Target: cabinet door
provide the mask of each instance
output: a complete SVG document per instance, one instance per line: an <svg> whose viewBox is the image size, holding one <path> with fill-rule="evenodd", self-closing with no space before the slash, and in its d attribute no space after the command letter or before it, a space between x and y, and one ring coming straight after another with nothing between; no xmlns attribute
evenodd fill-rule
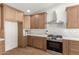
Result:
<svg viewBox="0 0 79 59"><path fill-rule="evenodd" d="M16 11L16 20L22 22L23 22L24 18L23 20L23 13L18 11Z"/></svg>
<svg viewBox="0 0 79 59"><path fill-rule="evenodd" d="M18 22L18 47L24 47L24 44L25 40L23 38L23 23L22 22Z"/></svg>
<svg viewBox="0 0 79 59"><path fill-rule="evenodd" d="M5 50L5 42L4 41L0 41L0 55L4 54Z"/></svg>
<svg viewBox="0 0 79 59"><path fill-rule="evenodd" d="M33 37L31 36L27 36L27 45L29 46L33 46Z"/></svg>
<svg viewBox="0 0 79 59"><path fill-rule="evenodd" d="M0 7L0 31L1 29L1 5Z"/></svg>
<svg viewBox="0 0 79 59"><path fill-rule="evenodd" d="M79 29L79 6L78 8L78 12L76 13L78 13L77 17L78 17L77 21L77 25Z"/></svg>
<svg viewBox="0 0 79 59"><path fill-rule="evenodd" d="M63 53L64 55L68 55L69 53L69 41L67 40L63 40Z"/></svg>
<svg viewBox="0 0 79 59"><path fill-rule="evenodd" d="M5 20L13 20L11 21L16 20L16 10L7 6L6 5L4 11L5 9Z"/></svg>
<svg viewBox="0 0 79 59"><path fill-rule="evenodd" d="M66 55L79 55L79 41L69 40L63 40L63 54Z"/></svg>
<svg viewBox="0 0 79 59"><path fill-rule="evenodd" d="M45 29L46 25L45 27L46 21L46 14L40 14L39 17L39 24L38 22L39 26L38 25L39 29Z"/></svg>
<svg viewBox="0 0 79 59"><path fill-rule="evenodd" d="M3 13L2 15L3 12L1 4L0 7L0 37L3 38L4 36L4 21L2 17L3 17Z"/></svg>
<svg viewBox="0 0 79 59"><path fill-rule="evenodd" d="M38 17L41 15L34 15L35 19L34 24L35 22L35 29L39 29L39 22L40 18Z"/></svg>
<svg viewBox="0 0 79 59"><path fill-rule="evenodd" d="M29 29L30 27L30 16L24 16L23 25L24 30L25 29Z"/></svg>
<svg viewBox="0 0 79 59"><path fill-rule="evenodd" d="M35 16L33 14L31 17L30 23L30 27L31 29L35 29L36 25L35 24Z"/></svg>
<svg viewBox="0 0 79 59"><path fill-rule="evenodd" d="M23 39L23 43L24 41L23 46L25 49L27 45L27 36L24 36Z"/></svg>
<svg viewBox="0 0 79 59"><path fill-rule="evenodd" d="M78 23L78 7L71 7L67 9L67 28L78 28L79 27L77 21Z"/></svg>
<svg viewBox="0 0 79 59"><path fill-rule="evenodd" d="M35 37L35 39L33 41L33 46L37 48L43 49L44 45L44 42L42 38L40 37Z"/></svg>
<svg viewBox="0 0 79 59"><path fill-rule="evenodd" d="M32 15L31 18L30 23L31 21L31 29L45 29L46 17L46 13L42 13L40 14Z"/></svg>
<svg viewBox="0 0 79 59"><path fill-rule="evenodd" d="M79 55L79 41L75 41L71 40L69 42L69 54L72 55Z"/></svg>

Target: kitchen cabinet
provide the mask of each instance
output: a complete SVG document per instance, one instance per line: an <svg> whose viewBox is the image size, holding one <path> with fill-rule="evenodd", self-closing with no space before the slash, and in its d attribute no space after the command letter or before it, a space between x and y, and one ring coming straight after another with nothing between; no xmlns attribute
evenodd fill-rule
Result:
<svg viewBox="0 0 79 59"><path fill-rule="evenodd" d="M29 46L33 46L33 41L34 37L30 36L27 36L27 45Z"/></svg>
<svg viewBox="0 0 79 59"><path fill-rule="evenodd" d="M35 37L35 39L33 41L33 46L37 48L43 49L44 45L43 47L44 44L43 42L45 41L42 40L45 40L41 37Z"/></svg>
<svg viewBox="0 0 79 59"><path fill-rule="evenodd" d="M18 21L23 22L23 12L19 10L18 10L15 8L11 7L7 5L3 5L4 9L5 16L4 14L5 20L14 21Z"/></svg>
<svg viewBox="0 0 79 59"><path fill-rule="evenodd" d="M0 38L1 36L1 31L2 27L1 29L2 25L2 24L1 20L2 22L1 17L1 5L0 7Z"/></svg>
<svg viewBox="0 0 79 59"><path fill-rule="evenodd" d="M1 29L1 5L0 7L0 31Z"/></svg>
<svg viewBox="0 0 79 59"><path fill-rule="evenodd" d="M9 6L5 4L0 4L0 38L4 38L4 21L14 21L18 23L19 22L22 22L20 23L19 23L18 28L19 26L18 30L19 28L18 33L18 43L19 47L25 47L24 43L25 44L26 43L24 39L26 38L23 38L23 28L22 21L23 23L22 19L23 21L23 12L18 10L15 8ZM0 54L2 54L2 51L6 48L4 46L6 45L2 43L1 42L0 40ZM3 47L4 47L4 48L3 49Z"/></svg>
<svg viewBox="0 0 79 59"><path fill-rule="evenodd" d="M42 13L41 15L40 13L39 19L40 19L38 24L38 28L41 29L45 29L46 28L46 24L47 18L46 20L47 16L47 13Z"/></svg>
<svg viewBox="0 0 79 59"><path fill-rule="evenodd" d="M27 43L29 46L34 47L39 49L46 50L46 38L44 37L30 36L28 36Z"/></svg>
<svg viewBox="0 0 79 59"><path fill-rule="evenodd" d="M35 15L32 15L30 18L30 28L33 29L37 29L37 25L38 27L35 17Z"/></svg>
<svg viewBox="0 0 79 59"><path fill-rule="evenodd" d="M27 46L27 36L23 36L23 47L26 48Z"/></svg>
<svg viewBox="0 0 79 59"><path fill-rule="evenodd" d="M4 24L3 13L3 7L0 3L0 38L4 38Z"/></svg>
<svg viewBox="0 0 79 59"><path fill-rule="evenodd" d="M33 29L45 29L46 28L45 24L46 26L46 21L47 13L38 13L40 14L31 15L30 20L30 24L31 24L30 28Z"/></svg>
<svg viewBox="0 0 79 59"><path fill-rule="evenodd" d="M25 47L25 41L23 37L23 16L24 16L22 11L18 10L17 9L12 7L5 4L2 4L2 8L3 14L2 13L3 17L3 20L8 21L12 21L10 22L14 21L12 22L17 22L18 26L18 47L23 47L21 48ZM2 32L1 36L3 34ZM5 31L0 31L3 32ZM4 29L4 26L3 27Z"/></svg>
<svg viewBox="0 0 79 59"><path fill-rule="evenodd" d="M30 16L24 15L23 26L24 29L30 29Z"/></svg>
<svg viewBox="0 0 79 59"><path fill-rule="evenodd" d="M66 55L79 55L79 41L71 40L64 40L63 43L64 43L63 46L63 54Z"/></svg>
<svg viewBox="0 0 79 59"><path fill-rule="evenodd" d="M16 20L22 22L23 22L24 18L23 12L17 11L16 12Z"/></svg>
<svg viewBox="0 0 79 59"><path fill-rule="evenodd" d="M73 7L68 7L67 10L67 28L79 28L79 6L71 6Z"/></svg>
<svg viewBox="0 0 79 59"><path fill-rule="evenodd" d="M27 40L26 42L26 37L23 37L23 22L18 22L18 47L23 48L27 47L26 46Z"/></svg>
<svg viewBox="0 0 79 59"><path fill-rule="evenodd" d="M2 41L0 41L0 55L4 54L5 50L5 44L4 40Z"/></svg>
<svg viewBox="0 0 79 59"><path fill-rule="evenodd" d="M6 5L4 5L4 10L5 16L5 20L11 20L12 21L16 19L16 10Z"/></svg>
<svg viewBox="0 0 79 59"><path fill-rule="evenodd" d="M79 55L79 41L70 40L69 43L69 55Z"/></svg>
<svg viewBox="0 0 79 59"><path fill-rule="evenodd" d="M64 55L68 55L69 53L69 40L63 40L63 53Z"/></svg>
<svg viewBox="0 0 79 59"><path fill-rule="evenodd" d="M41 49L46 50L46 38L44 37L36 37L38 36L34 37L33 44L34 47Z"/></svg>

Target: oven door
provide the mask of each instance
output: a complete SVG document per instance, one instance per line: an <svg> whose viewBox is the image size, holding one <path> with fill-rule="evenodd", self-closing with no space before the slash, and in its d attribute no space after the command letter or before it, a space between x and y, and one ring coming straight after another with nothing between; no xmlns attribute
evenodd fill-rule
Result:
<svg viewBox="0 0 79 59"><path fill-rule="evenodd" d="M62 42L59 42L47 40L47 49L50 50L62 53Z"/></svg>

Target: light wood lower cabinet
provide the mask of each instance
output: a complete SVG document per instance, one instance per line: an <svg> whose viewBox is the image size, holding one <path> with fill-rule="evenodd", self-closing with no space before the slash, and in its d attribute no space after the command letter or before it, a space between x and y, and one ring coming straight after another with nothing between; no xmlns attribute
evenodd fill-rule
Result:
<svg viewBox="0 0 79 59"><path fill-rule="evenodd" d="M35 37L35 39L33 41L33 46L37 48L44 49L44 39L46 38L40 37Z"/></svg>
<svg viewBox="0 0 79 59"><path fill-rule="evenodd" d="M27 45L29 46L33 46L33 38L35 38L31 36L27 36Z"/></svg>
<svg viewBox="0 0 79 59"><path fill-rule="evenodd" d="M79 55L79 41L69 40L64 40L63 43L63 54L66 55Z"/></svg>
<svg viewBox="0 0 79 59"><path fill-rule="evenodd" d="M41 49L46 50L46 38L44 37L30 36L28 36L28 40L27 41L28 45L33 47Z"/></svg>
<svg viewBox="0 0 79 59"><path fill-rule="evenodd" d="M24 12L21 11L8 5L4 4L2 5L3 7L4 15L4 19L10 21L16 21L23 22L23 18Z"/></svg>
<svg viewBox="0 0 79 59"><path fill-rule="evenodd" d="M69 40L69 54L72 55L79 55L79 41L75 41L71 40L70 42Z"/></svg>
<svg viewBox="0 0 79 59"><path fill-rule="evenodd" d="M67 40L63 40L63 53L64 55L68 55L69 53L69 49L68 47L69 43L68 45L69 41Z"/></svg>
<svg viewBox="0 0 79 59"><path fill-rule="evenodd" d="M4 41L0 41L0 55L4 54L5 50L5 45Z"/></svg>

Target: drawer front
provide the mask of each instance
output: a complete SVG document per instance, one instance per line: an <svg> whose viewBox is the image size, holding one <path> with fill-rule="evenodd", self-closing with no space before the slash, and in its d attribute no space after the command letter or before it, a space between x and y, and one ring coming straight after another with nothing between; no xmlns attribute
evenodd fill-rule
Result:
<svg viewBox="0 0 79 59"><path fill-rule="evenodd" d="M79 50L71 49L69 55L79 55Z"/></svg>
<svg viewBox="0 0 79 59"><path fill-rule="evenodd" d="M74 40L70 41L71 46L72 45L76 45L79 46L79 41L72 41Z"/></svg>

